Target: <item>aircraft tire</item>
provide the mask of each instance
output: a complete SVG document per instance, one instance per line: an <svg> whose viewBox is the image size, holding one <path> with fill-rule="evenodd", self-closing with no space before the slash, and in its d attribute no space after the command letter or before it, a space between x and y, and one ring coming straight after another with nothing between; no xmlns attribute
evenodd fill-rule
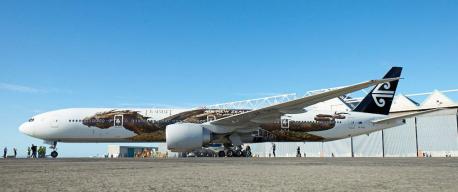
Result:
<svg viewBox="0 0 458 192"><path fill-rule="evenodd" d="M234 151L230 150L228 150L226 155L228 156L226 157L233 157L234 155Z"/></svg>
<svg viewBox="0 0 458 192"><path fill-rule="evenodd" d="M226 155L227 154L223 151L219 151L218 154L219 157L225 157Z"/></svg>
<svg viewBox="0 0 458 192"><path fill-rule="evenodd" d="M237 157L241 157L243 155L242 151L238 150L235 152L235 156Z"/></svg>
<svg viewBox="0 0 458 192"><path fill-rule="evenodd" d="M53 158L57 158L58 154L58 152L56 151L52 151L51 154L52 159Z"/></svg>

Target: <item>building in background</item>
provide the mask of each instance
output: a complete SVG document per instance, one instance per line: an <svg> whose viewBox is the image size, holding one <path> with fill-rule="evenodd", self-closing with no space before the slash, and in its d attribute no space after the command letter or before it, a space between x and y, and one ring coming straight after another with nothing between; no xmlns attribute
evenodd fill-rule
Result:
<svg viewBox="0 0 458 192"><path fill-rule="evenodd" d="M420 116L406 119L406 124L396 127L372 133L368 135L362 135L330 142L298 142L276 143L276 155L282 157L295 157L297 152L297 147L300 146L302 154L306 154L307 157L330 157L334 155L336 157L414 157L427 155L433 157L458 156L458 127L457 123L458 117L457 111L458 105L453 101L442 93L438 91L430 92L427 99L420 104L407 96L403 95L396 96L392 107L390 115L395 115L404 113L436 108L443 108L443 110ZM260 143L251 145L253 154L263 157L268 157L272 150L273 143ZM329 107L333 110L337 109L344 110L349 107L339 99L334 99L329 101L324 104L322 102L320 107Z"/></svg>
<svg viewBox="0 0 458 192"><path fill-rule="evenodd" d="M158 151L158 147L153 147L133 146L125 146L113 145L109 145L108 148L108 157L113 158L124 157L128 158L139 157L151 157L154 153Z"/></svg>

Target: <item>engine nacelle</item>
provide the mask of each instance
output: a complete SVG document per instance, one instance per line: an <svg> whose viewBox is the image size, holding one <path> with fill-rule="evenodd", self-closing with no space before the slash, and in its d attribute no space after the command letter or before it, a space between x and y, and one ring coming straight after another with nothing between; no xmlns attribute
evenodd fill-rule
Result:
<svg viewBox="0 0 458 192"><path fill-rule="evenodd" d="M166 141L168 149L174 152L191 152L193 149L200 148L204 145L209 144L211 140L211 132L202 125L201 124L185 123L179 124L174 124L166 126Z"/></svg>

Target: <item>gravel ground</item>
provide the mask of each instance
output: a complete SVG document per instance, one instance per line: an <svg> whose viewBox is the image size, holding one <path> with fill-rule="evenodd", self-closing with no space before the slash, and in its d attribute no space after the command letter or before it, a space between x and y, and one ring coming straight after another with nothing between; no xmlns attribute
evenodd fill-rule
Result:
<svg viewBox="0 0 458 192"><path fill-rule="evenodd" d="M185 159L46 159L42 160L20 159L0 159L0 191L229 191L233 192L238 191L454 191L458 191L458 158L310 158L189 158Z"/></svg>

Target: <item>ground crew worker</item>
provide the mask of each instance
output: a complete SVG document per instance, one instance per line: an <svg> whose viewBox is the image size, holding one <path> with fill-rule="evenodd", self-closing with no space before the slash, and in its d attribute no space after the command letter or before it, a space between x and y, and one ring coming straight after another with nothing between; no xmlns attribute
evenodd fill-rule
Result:
<svg viewBox="0 0 458 192"><path fill-rule="evenodd" d="M32 158L37 158L37 145L36 147L33 143L31 148L32 152Z"/></svg>
<svg viewBox="0 0 458 192"><path fill-rule="evenodd" d="M301 157L300 146L298 146L297 149L297 157Z"/></svg>
<svg viewBox="0 0 458 192"><path fill-rule="evenodd" d="M273 156L276 157L276 152L275 154L276 146L274 142L272 148L273 154Z"/></svg>

